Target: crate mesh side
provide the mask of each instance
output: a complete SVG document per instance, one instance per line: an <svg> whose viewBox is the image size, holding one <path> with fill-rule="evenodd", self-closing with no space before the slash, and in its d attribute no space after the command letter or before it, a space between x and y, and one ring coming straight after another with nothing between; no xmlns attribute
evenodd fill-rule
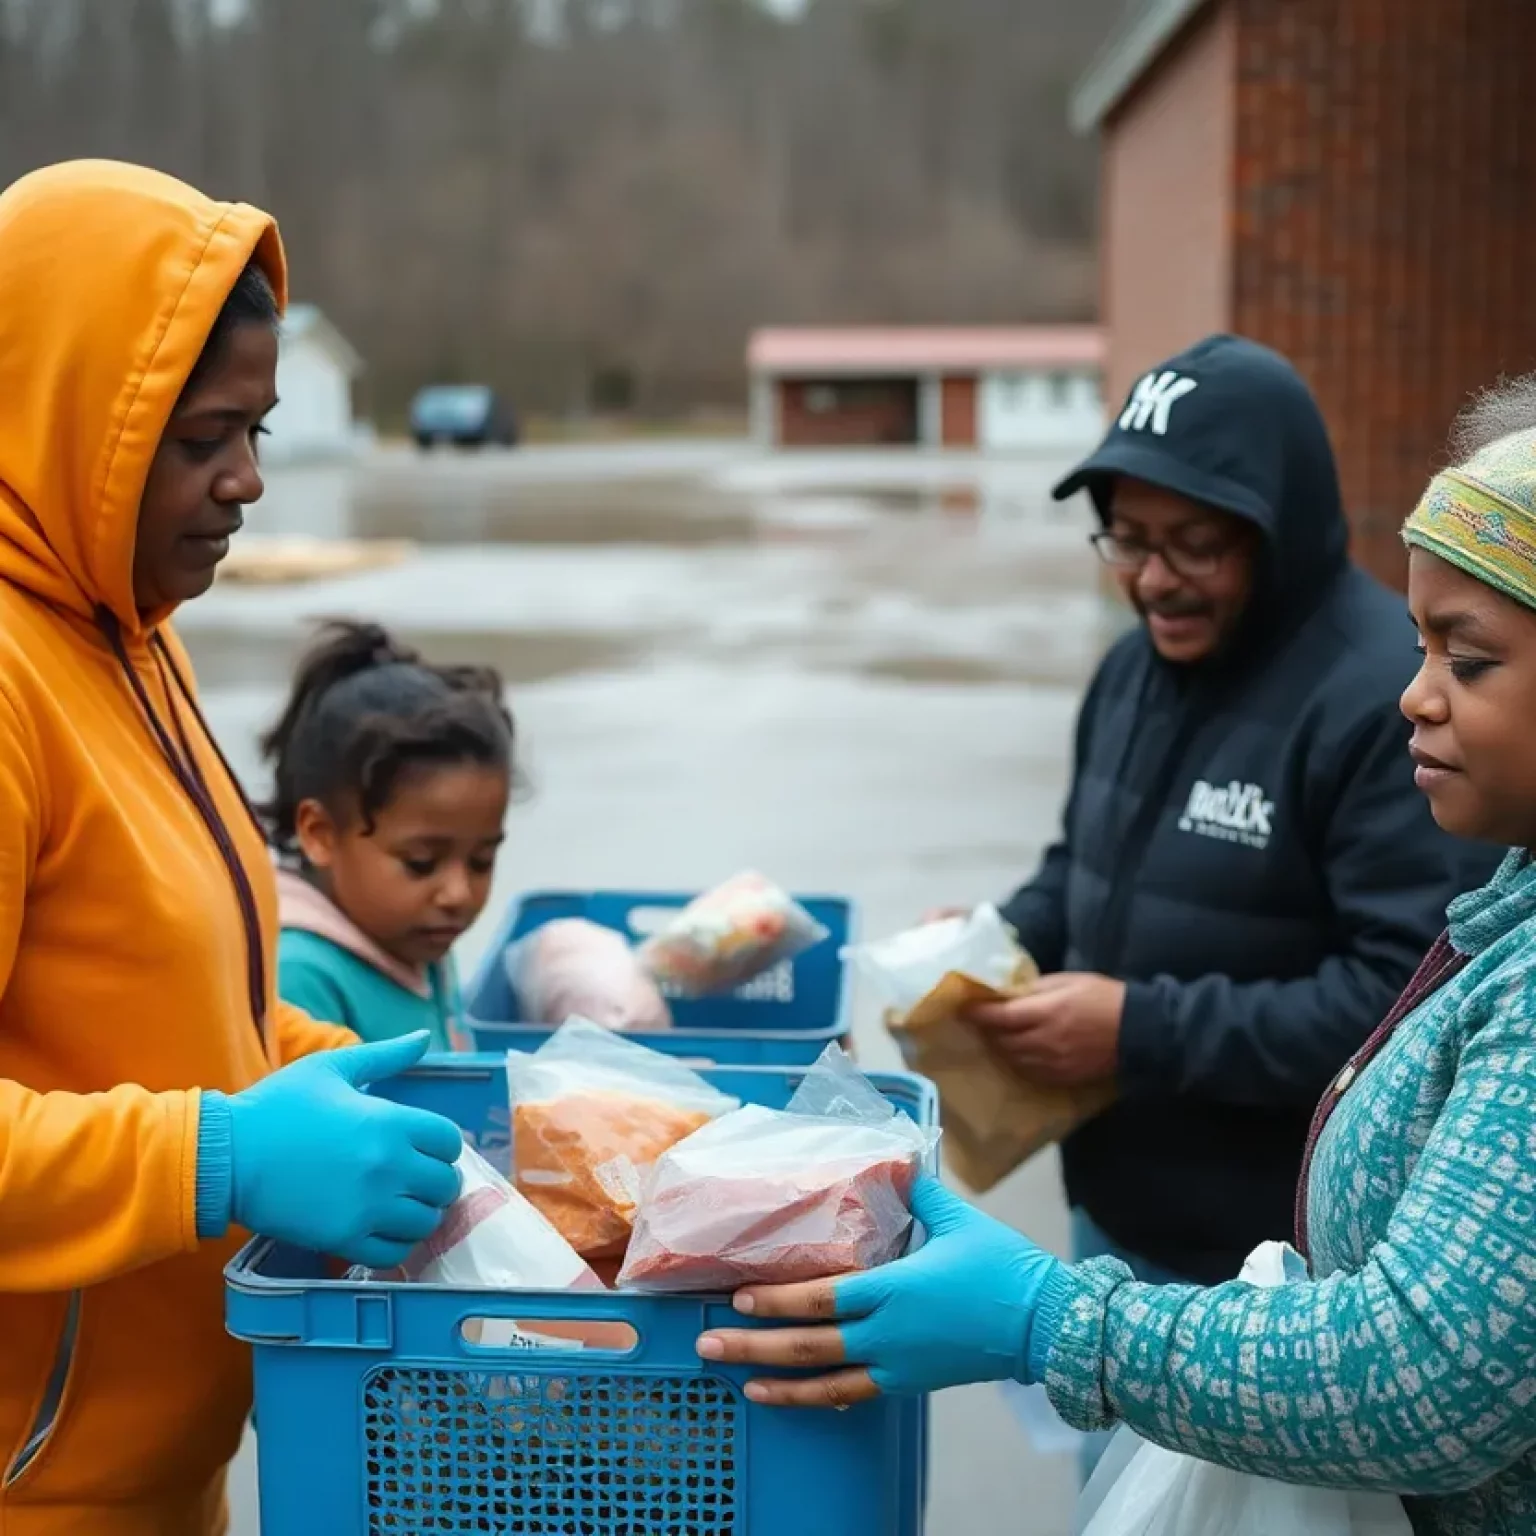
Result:
<svg viewBox="0 0 1536 1536"><path fill-rule="evenodd" d="M742 1516L739 1404L725 1383L705 1377L560 1376L386 1367L370 1375L363 1388L365 1488L370 1536L442 1532L528 1536L736 1536Z"/></svg>

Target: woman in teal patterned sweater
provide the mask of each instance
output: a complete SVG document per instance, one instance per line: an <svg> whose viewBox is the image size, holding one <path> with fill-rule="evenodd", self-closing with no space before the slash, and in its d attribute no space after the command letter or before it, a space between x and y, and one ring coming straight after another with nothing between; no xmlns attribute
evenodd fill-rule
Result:
<svg viewBox="0 0 1536 1536"><path fill-rule="evenodd" d="M820 1320L820 1326L707 1334L698 1345L704 1357L772 1366L829 1367L829 1375L753 1382L747 1394L760 1403L842 1407L880 1392L916 1392L985 1379L1043 1381L1062 1416L1086 1430L1124 1421L1149 1441L1238 1470L1309 1485L1399 1493L1416 1532L1450 1536L1536 1536L1536 861L1536 465L1536 378L1487 395L1464 419L1457 468L1437 476L1404 531L1410 550L1410 604L1423 642L1424 667L1404 698L1422 787L1447 830L1515 847L1490 885L1452 905L1449 930L1392 1016L1338 1079L1320 1111L1298 1217L1314 1278L1265 1291L1237 1282L1211 1288L1143 1286L1113 1259L1067 1267L930 1182L920 1185L915 1204L931 1238L914 1256L867 1276L743 1293L736 1306L757 1317Z"/></svg>

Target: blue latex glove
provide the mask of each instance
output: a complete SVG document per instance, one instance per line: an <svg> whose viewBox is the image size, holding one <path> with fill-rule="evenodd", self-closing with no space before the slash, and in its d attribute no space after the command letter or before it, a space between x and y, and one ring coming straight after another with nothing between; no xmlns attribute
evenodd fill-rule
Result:
<svg viewBox="0 0 1536 1536"><path fill-rule="evenodd" d="M260 1234L377 1269L397 1266L417 1243L431 1235L461 1187L455 1163L463 1147L461 1131L445 1117L368 1096L360 1089L409 1069L429 1048L427 1032L316 1054L297 1061L235 1096L204 1092L200 1118L197 1205L200 1236L219 1236L232 1222Z"/></svg>
<svg viewBox="0 0 1536 1536"><path fill-rule="evenodd" d="M932 1177L923 1176L914 1190L912 1210L929 1234L926 1244L909 1258L837 1282L835 1297L847 1364L868 1366L875 1384L886 1394L919 1394L970 1383L1014 1379L1029 1384L1040 1380L1072 1288L1068 1268L1018 1233L965 1202Z"/></svg>

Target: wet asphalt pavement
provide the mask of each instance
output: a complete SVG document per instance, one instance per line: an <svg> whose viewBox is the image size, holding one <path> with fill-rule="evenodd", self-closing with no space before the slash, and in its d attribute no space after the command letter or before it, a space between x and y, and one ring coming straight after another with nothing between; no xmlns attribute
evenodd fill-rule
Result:
<svg viewBox="0 0 1536 1536"><path fill-rule="evenodd" d="M460 956L469 970L512 893L538 887L701 888L750 865L794 888L852 895L868 935L896 930L932 906L1000 897L1030 871L1058 821L1076 700L1117 619L1100 595L1082 507L1054 508L1046 491L1061 462L854 454L768 459L736 444L660 443L424 459L388 448L349 468L275 469L250 531L415 539L419 551L403 565L349 579L271 588L222 584L182 617L212 720L239 771L260 786L254 737L278 710L289 668L315 619L336 614L380 619L442 661L490 661L507 675L531 792L514 810L491 908ZM929 1536L1059 1536L1068 1530L1076 1467L1070 1452L1038 1446L995 1388L946 1393L936 1404ZM1028 1164L982 1203L1059 1252L1067 1225L1053 1158ZM856 1027L860 1059L873 1066L900 1065L867 999ZM235 1536L259 1531L248 1454L234 1483Z"/></svg>

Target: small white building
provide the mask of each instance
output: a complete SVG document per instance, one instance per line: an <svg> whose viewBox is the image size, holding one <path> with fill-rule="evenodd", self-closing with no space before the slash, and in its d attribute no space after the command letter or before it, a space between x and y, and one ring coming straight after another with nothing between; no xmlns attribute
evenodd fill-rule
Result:
<svg viewBox="0 0 1536 1536"><path fill-rule="evenodd" d="M270 434L263 451L272 459L327 459L351 454L358 438L354 421L353 384L362 371L361 357L317 306L305 304L291 304L282 324L278 371L279 404L267 421Z"/></svg>
<svg viewBox="0 0 1536 1536"><path fill-rule="evenodd" d="M1104 428L1101 375L1105 340L1097 325L999 327L780 328L760 330L751 339L748 352L755 436L766 447L813 447L901 445L1011 452L1077 452L1092 445Z"/></svg>

